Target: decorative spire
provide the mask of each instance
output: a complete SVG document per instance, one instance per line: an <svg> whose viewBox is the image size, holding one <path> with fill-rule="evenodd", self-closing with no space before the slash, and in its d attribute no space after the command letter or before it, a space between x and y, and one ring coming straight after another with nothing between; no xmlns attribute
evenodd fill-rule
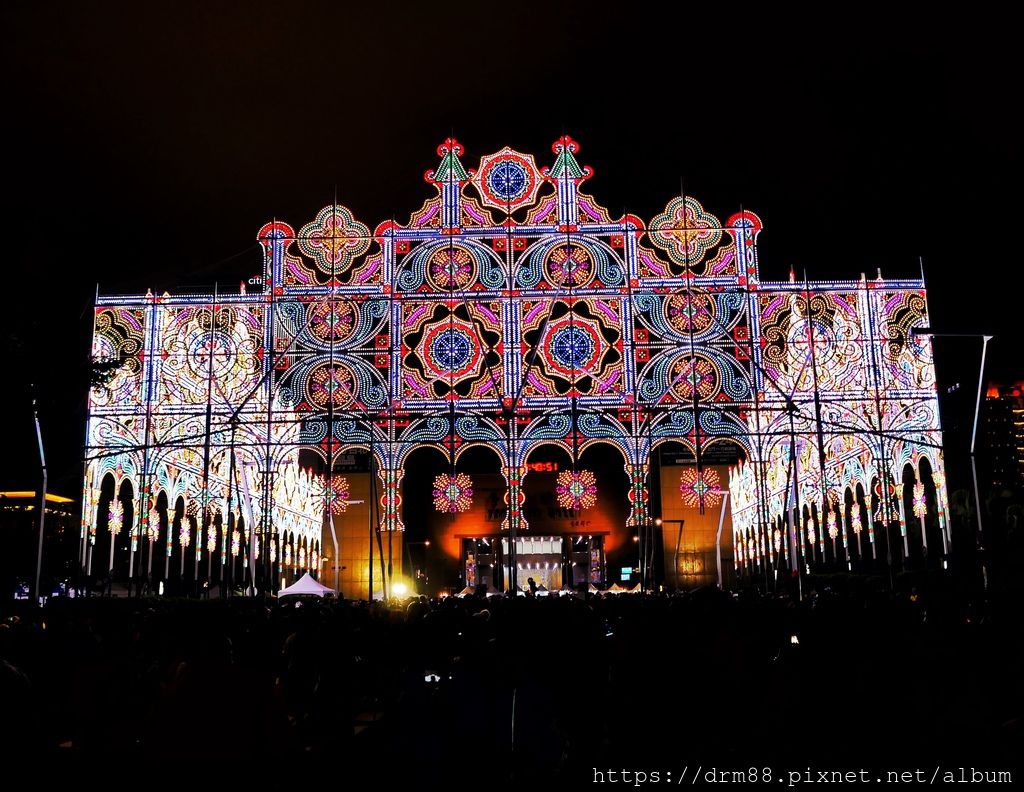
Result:
<svg viewBox="0 0 1024 792"><path fill-rule="evenodd" d="M579 165L574 155L579 149L579 144L567 135L563 135L552 144L552 150L557 156L552 168L540 171L544 179L556 185L558 196L558 208L559 230L575 230L579 220L577 201L577 186L592 175L591 169Z"/></svg>
<svg viewBox="0 0 1024 792"><path fill-rule="evenodd" d="M555 164L549 169L545 169L541 172L549 180L553 181L566 178L580 181L590 178L593 170L588 166L581 167L574 156L579 149L579 144L568 135L564 135L552 144L552 150L556 155Z"/></svg>
<svg viewBox="0 0 1024 792"><path fill-rule="evenodd" d="M427 172L424 178L430 183L449 183L453 182L457 184L469 180L471 175L462 164L459 158L464 152L463 146L453 137L448 137L437 149L437 154L442 158L440 164L436 170Z"/></svg>
<svg viewBox="0 0 1024 792"><path fill-rule="evenodd" d="M460 225L460 206L462 185L471 179L472 173L464 168L459 158L463 151L462 145L453 137L448 137L437 149L437 154L442 157L439 167L434 171L428 171L425 175L426 180L438 187L442 197L442 214L441 223L443 229L448 229L450 233Z"/></svg>

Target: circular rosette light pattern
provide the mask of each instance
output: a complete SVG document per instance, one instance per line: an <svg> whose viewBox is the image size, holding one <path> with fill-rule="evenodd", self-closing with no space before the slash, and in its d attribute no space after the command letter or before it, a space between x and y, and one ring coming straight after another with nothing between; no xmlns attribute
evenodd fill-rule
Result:
<svg viewBox="0 0 1024 792"><path fill-rule="evenodd" d="M341 343L346 341L353 335L356 330L358 318L354 304L347 300L329 300L325 299L312 304L307 313L307 325L310 333L319 344Z"/></svg>
<svg viewBox="0 0 1024 792"><path fill-rule="evenodd" d="M717 320L717 307L715 301L709 294L698 292L681 292L668 296L663 305L664 315L668 324L673 330L681 335L686 335L690 333L701 334L709 330Z"/></svg>
<svg viewBox="0 0 1024 792"><path fill-rule="evenodd" d="M435 509L443 513L450 513L465 512L471 507L473 494L471 478L462 472L452 476L445 474L440 474L435 478L433 488L433 497Z"/></svg>
<svg viewBox="0 0 1024 792"><path fill-rule="evenodd" d="M505 210L510 212L534 202L541 182L541 177L532 155L523 154L506 147L495 154L482 158L479 168L473 176L473 181L480 195L484 205Z"/></svg>
<svg viewBox="0 0 1024 792"><path fill-rule="evenodd" d="M587 285L594 278L595 266L591 255L587 248L576 242L552 248L548 254L545 263L545 269L549 281L559 286L576 288Z"/></svg>
<svg viewBox="0 0 1024 792"><path fill-rule="evenodd" d="M343 513L347 510L348 502L350 495L349 483L346 478L338 476L332 476L327 494L330 502L330 514L335 515Z"/></svg>
<svg viewBox="0 0 1024 792"><path fill-rule="evenodd" d="M472 254L464 247L452 244L439 249L431 255L427 264L427 277L431 285L441 291L452 291L466 289L472 282L475 276L475 261Z"/></svg>
<svg viewBox="0 0 1024 792"><path fill-rule="evenodd" d="M692 508L698 507L702 504L711 507L717 506L722 501L722 492L720 479L718 473L713 469L705 469L699 475L696 467L689 467L684 469L680 479L680 491L684 506Z"/></svg>
<svg viewBox="0 0 1024 792"><path fill-rule="evenodd" d="M427 329L419 349L421 357L429 373L437 378L461 378L469 375L478 370L483 356L477 341L475 328L469 323L449 317L449 320L435 324Z"/></svg>
<svg viewBox="0 0 1024 792"><path fill-rule="evenodd" d="M561 376L572 379L589 375L597 365L607 346L602 336L600 328L595 321L570 316L552 324L544 340L542 354L549 368Z"/></svg>
<svg viewBox="0 0 1024 792"><path fill-rule="evenodd" d="M702 356L695 355L691 357L683 356L673 361L669 369L670 387L678 399L682 401L694 400L695 396L701 400L709 400L718 393L720 386L720 375L714 364L708 359Z"/></svg>
<svg viewBox="0 0 1024 792"><path fill-rule="evenodd" d="M333 403L334 408L342 409L348 406L354 400L357 389L356 378L350 367L339 361L332 364L327 363L319 365L310 372L306 382L307 398L310 404L316 409L327 409L329 403Z"/></svg>
<svg viewBox="0 0 1024 792"><path fill-rule="evenodd" d="M567 470L559 473L556 482L556 492L558 504L563 508L574 510L588 509L593 507L597 500L597 488L595 475L590 470L581 470L577 471Z"/></svg>

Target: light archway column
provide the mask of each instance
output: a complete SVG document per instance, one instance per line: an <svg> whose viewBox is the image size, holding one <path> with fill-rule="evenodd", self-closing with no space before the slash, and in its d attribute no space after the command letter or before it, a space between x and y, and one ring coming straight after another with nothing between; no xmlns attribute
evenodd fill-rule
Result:
<svg viewBox="0 0 1024 792"><path fill-rule="evenodd" d="M926 522L927 508L923 481L919 480L914 484L913 491L913 498L912 503L914 515L919 519L921 530L923 552L927 556L928 550Z"/></svg>
<svg viewBox="0 0 1024 792"><path fill-rule="evenodd" d="M110 512L108 516L108 532L110 535L110 543L107 576L109 578L112 574L114 565L116 538L123 528L124 512L123 503L120 498L120 481L115 481L114 495L110 503Z"/></svg>
<svg viewBox="0 0 1024 792"><path fill-rule="evenodd" d="M938 521L943 543L943 554L948 554L951 541L947 516L948 512L947 508L945 488L945 475L941 472L932 471L932 478L935 489L937 514Z"/></svg>
<svg viewBox="0 0 1024 792"><path fill-rule="evenodd" d="M822 524L821 526L823 535L827 531L831 545L833 556L833 560L838 560L838 555L836 542L839 532L835 510L835 508L827 496L823 501L819 514L823 516Z"/></svg>
<svg viewBox="0 0 1024 792"><path fill-rule="evenodd" d="M164 580L166 581L169 577L169 566L173 551L173 543L175 539L174 520L175 520L177 499L175 498L168 507L166 512L167 528L165 540L165 559ZM184 548L182 548L181 555L184 556Z"/></svg>
<svg viewBox="0 0 1024 792"><path fill-rule="evenodd" d="M504 500L506 507L505 517L502 522L502 536L509 541L508 550L503 562L508 570L505 586L507 591L516 591L518 587L518 572L514 540L529 528L523 510L525 499L523 484L527 469L524 461L528 452L524 452L513 443L513 453L507 464L502 466L501 472L506 484L506 490Z"/></svg>
<svg viewBox="0 0 1024 792"><path fill-rule="evenodd" d="M146 517L143 513L141 506L143 500L142 497L136 497L132 499L133 517L130 533L129 562L129 567L128 578L130 587L134 574L134 566L135 554L139 549L140 534L144 533L146 529L145 523ZM142 562L140 556L140 568Z"/></svg>
<svg viewBox="0 0 1024 792"><path fill-rule="evenodd" d="M383 530L390 532L397 531L404 531L404 525L401 516L401 505L402 501L400 488L402 479L404 475L404 469L400 467L391 467L379 466L377 470L378 476L381 482L381 493L379 499L379 504L383 525Z"/></svg>
<svg viewBox="0 0 1024 792"><path fill-rule="evenodd" d="M809 514L806 515L799 511L795 517L798 523L799 542L801 558L806 567L809 563L807 556L807 531L810 520ZM810 546L813 558L813 541Z"/></svg>
<svg viewBox="0 0 1024 792"><path fill-rule="evenodd" d="M877 549L875 541L875 528L876 516L871 510L871 502L870 487L865 491L864 500L864 505L867 516L867 532L872 554L872 560L877 562Z"/></svg>
<svg viewBox="0 0 1024 792"><path fill-rule="evenodd" d="M511 464L502 466L501 471L506 483L505 503L507 508L505 517L502 523L502 532L507 535L511 529L516 536L529 527L522 509L525 502L525 494L523 490L523 483L527 470L525 465Z"/></svg>
<svg viewBox="0 0 1024 792"><path fill-rule="evenodd" d="M649 492L647 482L650 466L646 461L640 462L627 462L624 467L629 480L629 486L628 495L630 510L626 525L630 528L648 525L650 519L649 500Z"/></svg>
<svg viewBox="0 0 1024 792"><path fill-rule="evenodd" d="M848 534L848 529L845 504L845 495L834 505L843 548L848 570L852 568L852 563L850 553Z"/></svg>
<svg viewBox="0 0 1024 792"><path fill-rule="evenodd" d="M381 481L381 492L379 502L380 513L383 518L383 527L387 537L387 544L383 551L386 556L386 591L390 594L393 581L396 555L398 559L398 567L401 568L402 546L395 547L396 535L400 540L404 529L400 513L401 501L400 486L404 471L400 466L395 466L389 459L389 466L378 466L378 476ZM309 555L307 546L306 564L309 564Z"/></svg>
<svg viewBox="0 0 1024 792"><path fill-rule="evenodd" d="M86 551L85 556L85 571L87 577L91 576L92 559L97 539L97 529L101 507L101 492L99 488L94 488L94 497L92 513L92 521L88 528L88 534Z"/></svg>
<svg viewBox="0 0 1024 792"><path fill-rule="evenodd" d="M147 558L146 577L151 583L152 577L152 571L153 557L159 537L161 525L161 511L157 504L159 497L159 493L155 497L151 494L148 500L148 505L146 511L146 518L148 525L146 532L148 553Z"/></svg>
<svg viewBox="0 0 1024 792"><path fill-rule="evenodd" d="M849 560L848 530L846 522L845 509L845 502L840 498L833 506L837 521L837 526L839 529L842 545L847 562Z"/></svg>
<svg viewBox="0 0 1024 792"><path fill-rule="evenodd" d="M897 500L899 525L902 539L904 555L905 559L909 557L909 549L907 533L907 528L904 499L903 495L904 485L902 482L895 484L895 492Z"/></svg>
<svg viewBox="0 0 1024 792"><path fill-rule="evenodd" d="M861 509L861 504L857 495L856 488L853 491L853 500L851 506L851 514L850 519L851 525L851 529L855 536L858 552L858 556L860 563L864 560L862 548L862 542L861 535L863 531L863 521Z"/></svg>
<svg viewBox="0 0 1024 792"><path fill-rule="evenodd" d="M821 562L824 563L827 561L826 550L826 540L827 528L825 518L827 515L827 510L823 510L820 504L817 508L817 534L819 549L821 556ZM812 521L814 517L812 512Z"/></svg>
<svg viewBox="0 0 1024 792"><path fill-rule="evenodd" d="M96 523L99 513L99 505L100 491L98 487L88 486L85 492L80 532L80 555L79 559L81 569L85 570L88 564L90 546L95 543L96 529Z"/></svg>

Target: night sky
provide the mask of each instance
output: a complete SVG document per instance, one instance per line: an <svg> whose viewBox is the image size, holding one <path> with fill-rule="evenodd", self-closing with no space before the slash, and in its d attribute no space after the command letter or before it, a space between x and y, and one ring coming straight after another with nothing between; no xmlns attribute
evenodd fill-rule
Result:
<svg viewBox="0 0 1024 792"><path fill-rule="evenodd" d="M436 164L435 146L452 133L464 144L467 167L506 144L551 163L550 143L565 132L581 142L580 161L596 171L587 189L616 214L623 208L650 220L681 187L723 219L743 205L761 214L761 278L785 279L791 267L813 279L916 275L923 256L934 328L946 331L995 333L988 371L1001 379L1019 377L1019 194L1010 188L1020 172L1019 138L1010 122L1018 92L1018 48L1007 20L994 17L938 19L870 12L860 5L786 17L769 8L743 14L725 8L663 12L635 3L496 4L244 3L103 4L11 2L0 11L5 109L3 323L5 450L0 488L37 485L29 382L35 382L51 474L50 490L75 497L80 487L92 304L97 284L103 293L230 286L261 270L255 232L274 216L300 227L336 196L371 227L393 215L402 222L433 192L421 175ZM937 349L941 389L959 381L974 395L980 341L948 340Z"/></svg>

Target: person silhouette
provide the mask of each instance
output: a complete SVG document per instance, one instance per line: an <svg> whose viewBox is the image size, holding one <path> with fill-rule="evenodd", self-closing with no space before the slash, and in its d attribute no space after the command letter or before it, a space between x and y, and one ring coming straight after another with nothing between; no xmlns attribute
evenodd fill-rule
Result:
<svg viewBox="0 0 1024 792"><path fill-rule="evenodd" d="M530 590L530 595L535 595L537 591L537 585L533 577L529 577L527 582Z"/></svg>

